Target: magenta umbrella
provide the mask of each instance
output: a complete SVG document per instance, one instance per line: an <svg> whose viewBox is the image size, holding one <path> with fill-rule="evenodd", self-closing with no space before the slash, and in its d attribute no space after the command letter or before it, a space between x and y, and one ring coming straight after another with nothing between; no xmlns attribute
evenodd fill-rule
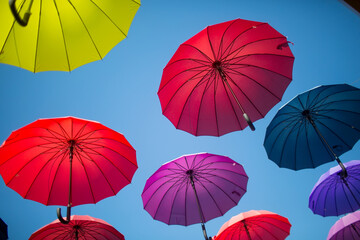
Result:
<svg viewBox="0 0 360 240"><path fill-rule="evenodd" d="M72 215L69 224L62 224L58 219L34 232L30 237L29 240L82 240L80 239L89 240L125 240L124 236L119 232L112 226L103 220L91 217L92 216L84 216Z"/></svg>
<svg viewBox="0 0 360 240"><path fill-rule="evenodd" d="M142 195L144 209L155 219L170 225L182 225L186 226L197 223L201 223L205 239L208 239L204 223L214 218L224 215L228 210L237 205L242 196L246 193L247 187L248 177L240 164L225 156L206 153L199 153L197 154L185 155L162 165L146 182Z"/></svg>
<svg viewBox="0 0 360 240"><path fill-rule="evenodd" d="M356 212L351 213L339 219L331 228L328 235L327 240L356 240L360 239L360 211L356 211Z"/></svg>
<svg viewBox="0 0 360 240"><path fill-rule="evenodd" d="M323 174L315 185L309 197L309 208L316 214L323 216L337 216L355 211L360 208L360 160L353 160L343 164L347 172L347 176L342 175L342 168L338 166L332 168L327 172Z"/></svg>
<svg viewBox="0 0 360 240"><path fill-rule="evenodd" d="M288 45L287 38L274 29L267 23L236 19L207 27L180 45L175 53L164 69L158 93L163 113L173 124L177 128L198 136L202 135L219 136L235 131L245 129L248 125L254 131L253 122L264 117L271 108L281 100L284 92L292 79L292 72L294 57Z"/></svg>

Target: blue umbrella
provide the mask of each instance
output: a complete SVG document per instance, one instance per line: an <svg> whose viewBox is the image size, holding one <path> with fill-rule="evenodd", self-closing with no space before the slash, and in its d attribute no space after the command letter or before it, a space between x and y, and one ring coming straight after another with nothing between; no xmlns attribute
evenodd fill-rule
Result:
<svg viewBox="0 0 360 240"><path fill-rule="evenodd" d="M295 170L310 168L314 168L328 162L336 160L342 169L342 173L346 178L346 170L338 157L352 148L360 137L360 89L354 87L346 84L337 84L320 86L298 95L280 109L267 128L264 143L265 148L269 159L275 162L278 166Z"/></svg>

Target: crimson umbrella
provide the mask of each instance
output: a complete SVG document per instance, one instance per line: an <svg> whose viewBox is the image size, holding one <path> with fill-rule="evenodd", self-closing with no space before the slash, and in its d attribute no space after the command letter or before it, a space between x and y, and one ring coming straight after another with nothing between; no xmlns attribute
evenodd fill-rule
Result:
<svg viewBox="0 0 360 240"><path fill-rule="evenodd" d="M343 164L346 170L347 174L345 177L342 173L342 168L338 166L332 168L327 172L323 174L315 185L309 197L309 208L316 214L323 216L337 216L355 211L360 209L360 160L354 160Z"/></svg>
<svg viewBox="0 0 360 240"><path fill-rule="evenodd" d="M49 224L41 228L35 232L30 236L29 240L78 240L82 239L87 240L125 240L124 236L119 232L112 226L103 220L91 217L92 216L83 216L73 215L69 224L63 225L58 219Z"/></svg>
<svg viewBox="0 0 360 240"><path fill-rule="evenodd" d="M286 238L290 233L291 224L289 223L288 219L272 212L264 210L252 210L247 212L241 213L233 217L222 226L214 239L215 240L238 240L242 239L247 240L282 240Z"/></svg>
<svg viewBox="0 0 360 240"><path fill-rule="evenodd" d="M208 239L204 223L212 219L225 214L228 210L237 205L239 201L246 191L248 178L243 168L240 164L225 156L206 153L199 153L197 154L185 155L162 165L146 182L142 195L144 209L155 219L170 225L182 225L186 226L197 223L201 223L205 239Z"/></svg>
<svg viewBox="0 0 360 240"><path fill-rule="evenodd" d="M95 203L107 197L116 195L121 189L130 183L134 174L137 169L136 152L123 135L97 122L71 117L40 119L13 132L0 148L0 173L6 185L14 190L24 198L33 200L46 205L58 205L67 206L67 220L62 219L60 208L58 210L58 217L66 224L69 220L71 207L82 204Z"/></svg>
<svg viewBox="0 0 360 240"><path fill-rule="evenodd" d="M266 23L237 19L231 21L209 26L182 44L175 53L164 69L158 93L163 113L177 128L188 132L196 136L203 135L220 136L230 132L243 129L249 125L251 129L255 129L252 122L264 117L273 106L280 101L285 90L291 81L294 58L288 44L287 38Z"/></svg>
<svg viewBox="0 0 360 240"><path fill-rule="evenodd" d="M360 211L355 211L357 212L350 213L347 215L339 219L331 228L328 234L327 240L356 240L360 239Z"/></svg>

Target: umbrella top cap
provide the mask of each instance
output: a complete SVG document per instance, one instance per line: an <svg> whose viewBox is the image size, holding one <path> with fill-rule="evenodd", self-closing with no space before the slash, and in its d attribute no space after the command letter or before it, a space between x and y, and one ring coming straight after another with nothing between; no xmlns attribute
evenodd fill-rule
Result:
<svg viewBox="0 0 360 240"><path fill-rule="evenodd" d="M302 115L306 117L310 115L310 111L307 109L303 111L302 114Z"/></svg>
<svg viewBox="0 0 360 240"><path fill-rule="evenodd" d="M71 139L67 141L69 145L74 146L76 142L76 140L72 139Z"/></svg>
<svg viewBox="0 0 360 240"><path fill-rule="evenodd" d="M218 60L217 60L212 63L212 67L216 69L220 68L221 64L222 63Z"/></svg>
<svg viewBox="0 0 360 240"><path fill-rule="evenodd" d="M186 173L187 175L192 176L193 176L194 172L191 168L190 170L187 170Z"/></svg>

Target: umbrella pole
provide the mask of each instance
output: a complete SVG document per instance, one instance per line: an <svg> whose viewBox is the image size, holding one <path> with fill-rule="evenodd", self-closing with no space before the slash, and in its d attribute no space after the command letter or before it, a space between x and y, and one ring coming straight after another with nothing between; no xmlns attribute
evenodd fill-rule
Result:
<svg viewBox="0 0 360 240"><path fill-rule="evenodd" d="M193 190L194 190L195 195L198 209L201 220L201 224L205 240L209 240L209 238L208 238L204 222L205 222L203 214L201 210L200 204L197 193L195 187L193 179L193 171L191 170L190 169L187 173L189 176Z"/></svg>
<svg viewBox="0 0 360 240"><path fill-rule="evenodd" d="M333 150L327 142L323 136L318 129L315 123L312 119L310 115L310 114L309 110L306 110L302 112L303 116L305 116L309 121L314 128L316 132L323 142L324 143L335 158L335 159L341 168L342 169L341 176L342 178L346 178L348 175L345 167Z"/></svg>
<svg viewBox="0 0 360 240"><path fill-rule="evenodd" d="M239 101L236 96L227 80L226 76L222 69L220 65L220 62L216 61L213 63L213 67L217 69L222 79L226 84L235 100L237 103L239 107L243 113L243 116L251 130L254 131L255 131L255 128L250 118L245 112Z"/></svg>
<svg viewBox="0 0 360 240"><path fill-rule="evenodd" d="M69 191L68 198L67 213L66 220L62 217L61 212L61 208L58 208L57 211L57 215L60 222L64 224L68 224L70 222L71 210L72 191L72 169L73 155L73 151L75 143L74 140L70 140L69 143L70 143L69 152L70 169L69 180Z"/></svg>
<svg viewBox="0 0 360 240"><path fill-rule="evenodd" d="M241 221L243 222L245 230L247 234L249 240L251 240L251 238L247 224L246 225L245 220Z"/></svg>

